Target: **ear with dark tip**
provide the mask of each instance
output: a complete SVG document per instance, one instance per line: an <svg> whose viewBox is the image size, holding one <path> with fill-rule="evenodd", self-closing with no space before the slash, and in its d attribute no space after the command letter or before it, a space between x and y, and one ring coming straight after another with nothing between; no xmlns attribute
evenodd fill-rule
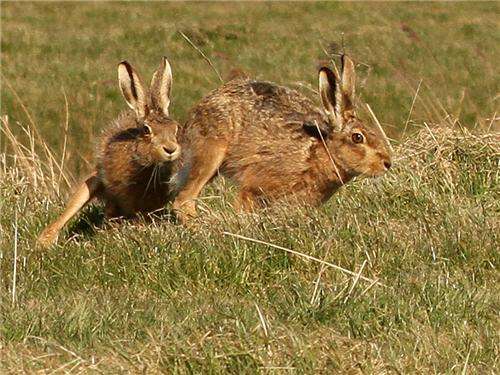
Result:
<svg viewBox="0 0 500 375"><path fill-rule="evenodd" d="M167 116L169 115L169 110L172 82L172 72L171 67L166 57L163 57L159 67L154 74L151 83L150 89L151 101L154 108L159 110Z"/></svg>
<svg viewBox="0 0 500 375"><path fill-rule="evenodd" d="M303 123L303 128L306 133L310 136L314 137L320 140L325 139L329 136L330 132L331 129L323 123L319 125L316 121L312 122L309 122L309 121Z"/></svg>
<svg viewBox="0 0 500 375"><path fill-rule="evenodd" d="M123 61L118 66L118 78L121 91L127 103L135 112L138 118L144 118L147 113L147 102L146 95L138 75L133 68L127 61Z"/></svg>
<svg viewBox="0 0 500 375"><path fill-rule="evenodd" d="M342 65L341 91L342 93L342 113L345 118L349 117L354 115L355 110L354 106L355 86L355 69L353 61L346 55L342 55L341 59Z"/></svg>
<svg viewBox="0 0 500 375"><path fill-rule="evenodd" d="M337 99L336 95L337 87L337 81L334 73L329 68L325 67L321 67L319 71L319 91L322 104L324 110L330 121L338 131L341 126L339 115Z"/></svg>

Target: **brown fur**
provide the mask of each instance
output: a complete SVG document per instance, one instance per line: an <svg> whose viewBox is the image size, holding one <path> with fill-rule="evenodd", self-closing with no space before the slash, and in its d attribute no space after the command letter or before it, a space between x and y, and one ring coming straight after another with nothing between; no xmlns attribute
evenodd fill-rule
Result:
<svg viewBox="0 0 500 375"><path fill-rule="evenodd" d="M322 95L323 109L316 107L311 100L296 91L267 82L238 79L228 82L205 97L193 110L182 132L183 148L190 150L185 156L188 160L181 169L184 179L173 207L183 222L195 215L195 200L205 184L218 172L233 179L241 187L236 207L250 211L256 206L283 198L292 199L315 205L325 202L342 185L359 175L376 176L383 174L390 166L390 153L385 135L377 129L368 128L356 115L353 107L354 83L354 64L346 57L343 61L342 80L338 79L330 69L322 68L324 75L320 72L320 91ZM353 143L353 133L361 133L364 138L362 143Z"/></svg>
<svg viewBox="0 0 500 375"><path fill-rule="evenodd" d="M178 126L176 122L156 112L150 112L144 121L138 120L132 112L128 111L120 116L114 125L105 131L102 138L97 167L98 175L102 185L101 198L105 201L110 218L119 216L130 217L140 212L144 213L149 212L162 208L168 200L171 193L171 188L169 181L173 173L174 162L163 158L161 147L173 149L178 148L175 132ZM145 121L152 128L152 134L144 134L143 125Z"/></svg>
<svg viewBox="0 0 500 375"><path fill-rule="evenodd" d="M59 232L72 217L93 198L99 198L104 202L106 217L132 217L139 213L147 213L163 208L169 199L173 198L170 180L173 174L174 162L180 155L180 148L176 139L178 123L168 117L168 110L171 80L171 74L168 62L165 58L153 78L149 98L143 89L138 76L129 64L124 62L119 65L119 78L122 91L131 109L121 114L103 133L98 149L98 158L95 171L82 183L77 187L63 214L43 231L39 237L39 243L46 246L56 241Z"/></svg>

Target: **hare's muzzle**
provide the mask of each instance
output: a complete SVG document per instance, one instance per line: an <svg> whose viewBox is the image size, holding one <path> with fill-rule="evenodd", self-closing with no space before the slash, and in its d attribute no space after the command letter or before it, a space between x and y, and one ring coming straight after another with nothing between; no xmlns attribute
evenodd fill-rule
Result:
<svg viewBox="0 0 500 375"><path fill-rule="evenodd" d="M169 144L164 144L159 147L162 158L165 161L171 161L175 160L179 157L180 153L180 146L177 144L171 143Z"/></svg>
<svg viewBox="0 0 500 375"><path fill-rule="evenodd" d="M163 146L163 150L164 150L166 154L170 155L174 154L177 149L177 147L169 146Z"/></svg>

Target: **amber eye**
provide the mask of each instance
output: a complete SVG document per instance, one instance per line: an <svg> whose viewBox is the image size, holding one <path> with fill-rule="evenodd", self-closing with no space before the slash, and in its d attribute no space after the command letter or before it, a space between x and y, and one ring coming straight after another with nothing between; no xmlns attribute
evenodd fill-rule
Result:
<svg viewBox="0 0 500 375"><path fill-rule="evenodd" d="M149 135L153 132L152 131L151 127L147 124L146 123L143 127L143 131L145 135Z"/></svg>
<svg viewBox="0 0 500 375"><path fill-rule="evenodd" d="M360 133L353 133L352 136L352 141L355 143L362 143L364 139L363 135Z"/></svg>

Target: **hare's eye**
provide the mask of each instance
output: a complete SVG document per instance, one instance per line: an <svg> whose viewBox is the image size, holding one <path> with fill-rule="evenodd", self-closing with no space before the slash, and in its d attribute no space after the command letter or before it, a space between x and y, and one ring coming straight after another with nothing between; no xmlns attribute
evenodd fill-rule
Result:
<svg viewBox="0 0 500 375"><path fill-rule="evenodd" d="M357 133L357 132L352 134L352 141L355 143L362 143L364 139L363 135L361 133Z"/></svg>
<svg viewBox="0 0 500 375"><path fill-rule="evenodd" d="M146 123L143 127L143 131L145 135L149 135L153 132L152 131L151 127L147 124Z"/></svg>

